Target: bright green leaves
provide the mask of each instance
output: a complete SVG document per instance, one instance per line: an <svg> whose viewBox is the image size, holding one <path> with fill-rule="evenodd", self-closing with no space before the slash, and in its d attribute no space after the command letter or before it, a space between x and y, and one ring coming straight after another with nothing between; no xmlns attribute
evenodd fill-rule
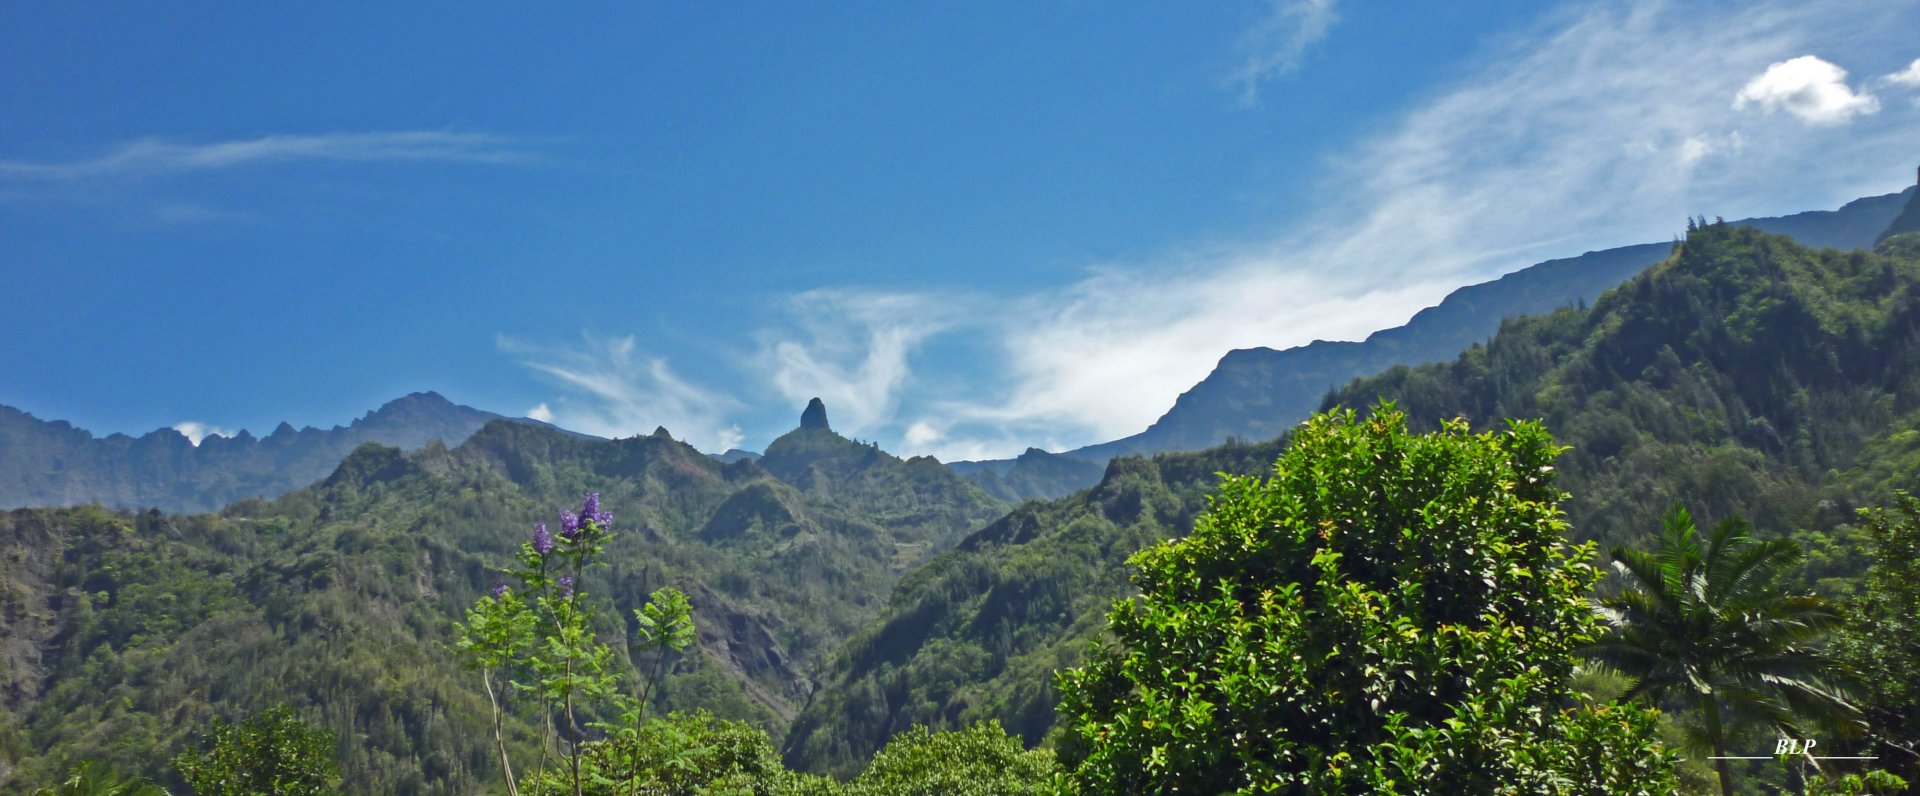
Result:
<svg viewBox="0 0 1920 796"><path fill-rule="evenodd" d="M468 610L466 623L456 625L456 649L468 664L486 671L503 669L522 657L534 638L535 617L519 595L504 591L497 595L484 595Z"/></svg>
<svg viewBox="0 0 1920 796"><path fill-rule="evenodd" d="M533 793L559 789L580 795L590 786L629 790L637 786L639 774L631 770L617 783L588 759L589 751L609 744L638 744L646 730L645 708L670 654L686 651L697 640L691 605L684 593L668 587L654 592L649 603L635 613L637 624L631 647L637 653L653 653L653 660L636 698L621 689L624 667L616 665L614 649L595 632L594 605L581 582L611 539L611 515L600 511L598 493L589 493L579 514L562 511L557 536L540 523L518 552L519 567L507 573L521 584L518 591L503 583L477 600L457 629L456 649L469 664L479 669L492 707L495 748L511 795L519 791L503 730L510 695L537 704L540 723L549 729L542 744L564 740L565 780L550 778L544 770L530 776ZM611 708L619 723L587 722L587 727L611 733L608 740L591 741L580 717L592 707ZM658 728L660 732L678 732L673 725Z"/></svg>
<svg viewBox="0 0 1920 796"><path fill-rule="evenodd" d="M320 796L331 793L330 786L338 776L334 760L335 740L333 732L311 728L299 720L290 707L281 706L249 718L235 726L217 717L202 742L205 748L184 750L173 763L199 796Z"/></svg>
<svg viewBox="0 0 1920 796"><path fill-rule="evenodd" d="M874 758L848 789L848 796L1019 796L1047 793L1059 771L1050 751L1025 749L1018 739L1007 735L996 721L984 721L953 732L934 733L919 724L897 735Z"/></svg>
<svg viewBox="0 0 1920 796"><path fill-rule="evenodd" d="M1457 421L1428 436L1408 434L1403 416L1385 405L1365 420L1348 413L1319 416L1303 424L1267 479L1228 478L1190 536L1134 555L1141 597L1116 604L1109 622L1116 645L1093 651L1086 667L1061 673L1062 754L1082 792L1337 793L1599 792L1554 767L1610 756L1652 767L1655 784L1672 765L1651 741L1651 718L1635 712L1642 734L1579 732L1593 711L1575 705L1568 682L1577 648L1599 630L1585 596L1598 573L1584 562L1588 550L1568 548L1551 463L1560 450L1540 426L1518 422L1505 432L1474 434Z"/></svg>
<svg viewBox="0 0 1920 796"><path fill-rule="evenodd" d="M654 592L645 606L634 611L638 628L633 645L636 650L683 652L694 642L696 635L689 601L683 593L670 587Z"/></svg>

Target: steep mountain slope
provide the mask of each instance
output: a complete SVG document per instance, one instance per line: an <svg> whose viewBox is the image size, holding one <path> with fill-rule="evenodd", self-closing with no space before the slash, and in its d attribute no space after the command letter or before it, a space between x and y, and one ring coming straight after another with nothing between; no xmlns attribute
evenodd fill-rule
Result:
<svg viewBox="0 0 1920 796"><path fill-rule="evenodd" d="M1742 512L1763 526L1790 527L1812 510L1830 470L1847 468L1875 436L1912 425L1920 399L1920 269L1909 255L1805 249L1786 238L1724 225L1711 225L1691 235L1677 256L1602 297L1589 312L1566 311L1508 323L1489 344L1473 348L1451 363L1396 369L1345 386L1328 397L1329 406L1359 407L1387 398L1426 422L1457 416L1483 426L1508 417L1539 418L1576 446L1562 460L1562 484L1575 495L1568 507L1583 537L1616 540L1640 539L1670 502L1681 498L1709 517Z"/></svg>
<svg viewBox="0 0 1920 796"><path fill-rule="evenodd" d="M1099 459L1126 453L1197 449L1225 441L1229 437L1265 440L1310 414L1330 387L1397 365L1412 365L1449 359L1466 347L1486 340L1506 317L1549 312L1557 308L1587 302L1665 258L1673 249L1668 243L1622 247L1537 264L1496 280L1456 290L1438 305L1421 311L1403 326L1376 332L1360 343L1320 341L1282 351L1260 348L1229 351L1211 375L1179 398L1171 410L1141 434L1067 453L1077 457ZM1789 235L1808 248L1870 248L1915 190L1857 200L1836 211L1817 211L1776 218L1747 219L1732 225Z"/></svg>
<svg viewBox="0 0 1920 796"><path fill-rule="evenodd" d="M1882 253L1808 250L1789 239L1722 224L1693 233L1672 258L1600 297L1591 307L1508 321L1487 345L1473 347L1449 363L1397 368L1338 390L1327 406L1363 410L1382 398L1394 400L1421 425L1463 415L1481 428L1518 418L1541 418L1565 445L1561 479L1576 536L1615 544L1641 540L1676 500L1707 521L1739 511L1770 532L1832 528L1851 519L1852 509L1920 478L1920 246L1899 248L1914 235L1891 239ZM896 731L916 722L947 728L992 716L1033 743L1053 725L1051 671L1073 662L1102 627L1106 607L1125 592L1123 559L1153 540L1188 532L1215 472L1254 473L1269 467L1284 440L1191 453L1116 458L1093 490L1048 503L1029 503L902 580L883 614L847 643L787 737L790 764L843 772ZM1824 574L1846 574L1848 553L1822 550Z"/></svg>
<svg viewBox="0 0 1920 796"><path fill-rule="evenodd" d="M233 437L206 436L197 447L176 429L160 429L136 438L117 433L100 439L63 421L44 421L10 407L0 406L0 507L67 506L89 503L131 508L158 507L168 511L208 511L245 497L275 497L324 477L354 448L370 441L414 450L436 439L456 445L499 415L454 404L434 392L424 392L397 398L344 427L295 429L284 422L269 435L259 439L244 431Z"/></svg>
<svg viewBox="0 0 1920 796"><path fill-rule="evenodd" d="M893 735L916 724L955 728L991 717L1031 744L1038 742L1053 722L1052 670L1077 662L1088 640L1100 629L1107 607L1126 587L1125 557L1150 543L1188 530L1221 472L1258 473L1271 464L1281 450L1278 440L1251 446L1229 445L1203 452L1115 458L1096 487L1061 500L1028 502L901 580L881 616L836 654L819 690L790 730L786 755L790 765L844 775L856 769Z"/></svg>
<svg viewBox="0 0 1920 796"><path fill-rule="evenodd" d="M972 462L956 462L950 465L955 472L962 475L985 491L1004 500L1013 501L1059 497L1097 483L1105 468L1102 463L1044 451L1036 448L1030 448L1012 460L996 460Z"/></svg>
<svg viewBox="0 0 1920 796"><path fill-rule="evenodd" d="M284 701L340 733L342 769L352 793L468 793L492 775L483 696L447 652L452 623L488 587L532 526L591 488L616 517L607 566L588 573L582 589L609 599L603 632L623 639L631 612L655 588L670 584L689 593L700 632L696 650L678 660L661 688L657 708L703 707L781 733L810 694L810 671L876 610L901 571L1007 510L931 460L902 461L819 428L795 432L808 454L777 442L779 474L750 461L722 463L665 434L611 441L496 420L454 449L435 442L416 452L362 445L322 482L276 499L242 501L214 515L119 514L94 507L14 511L0 520L0 612L0 658L9 662L0 683L0 752L18 768L0 772L0 790L42 784L69 759L100 758L127 770L167 777L164 761L214 715L234 716ZM531 744L534 728L516 719L514 743Z"/></svg>
<svg viewBox="0 0 1920 796"><path fill-rule="evenodd" d="M1331 387L1392 367L1446 360L1495 333L1504 317L1543 313L1588 301L1666 257L1673 249L1671 243L1650 243L1600 251L1536 264L1489 282L1464 287L1448 295L1440 304L1421 311L1404 325L1376 332L1361 342L1320 341L1284 350L1258 348L1229 351L1208 377L1180 396L1166 414L1139 434L1066 452L1062 455L1098 463L1123 454L1202 449L1234 438L1253 441L1274 437L1313 411ZM1781 217L1747 219L1733 224L1788 235L1809 248L1863 248L1872 246L1916 190L1856 200L1835 211L1813 211ZM1002 481L1025 481L1045 488L1019 497L1061 496L1094 483L1094 471L1079 471L1076 478L1063 478L1022 461L955 463L990 492L998 487L984 472L991 470Z"/></svg>

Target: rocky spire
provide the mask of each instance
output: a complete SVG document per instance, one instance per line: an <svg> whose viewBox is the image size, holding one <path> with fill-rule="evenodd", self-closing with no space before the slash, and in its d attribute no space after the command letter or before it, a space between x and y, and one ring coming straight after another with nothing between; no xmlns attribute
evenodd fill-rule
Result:
<svg viewBox="0 0 1920 796"><path fill-rule="evenodd" d="M823 431L831 431L824 404L819 397L815 397L810 400L801 417L800 424L800 429L817 429Z"/></svg>

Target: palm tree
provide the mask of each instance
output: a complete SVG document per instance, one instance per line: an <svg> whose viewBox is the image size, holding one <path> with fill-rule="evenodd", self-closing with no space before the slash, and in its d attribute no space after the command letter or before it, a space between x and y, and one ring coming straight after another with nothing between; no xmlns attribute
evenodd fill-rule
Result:
<svg viewBox="0 0 1920 796"><path fill-rule="evenodd" d="M1715 525L1703 541L1686 509L1676 506L1666 519L1658 550L1613 549L1614 567L1626 580L1624 587L1599 599L1599 608L1611 629L1588 650L1590 656L1633 679L1622 700L1644 696L1656 704L1670 698L1699 709L1704 723L1702 742L1713 750L1723 794L1733 794L1727 760L1727 724L1755 722L1770 725L1790 737L1802 737L1800 719L1828 720L1849 727L1858 723L1857 712L1825 676L1827 665L1817 646L1825 631L1839 623L1840 616L1816 595L1789 590L1780 580L1800 558L1798 547L1785 539L1758 540L1744 520L1732 517Z"/></svg>

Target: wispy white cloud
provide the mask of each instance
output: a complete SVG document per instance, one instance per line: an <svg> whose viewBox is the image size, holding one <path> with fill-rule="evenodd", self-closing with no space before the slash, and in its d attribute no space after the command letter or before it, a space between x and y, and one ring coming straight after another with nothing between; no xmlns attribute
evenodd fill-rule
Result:
<svg viewBox="0 0 1920 796"><path fill-rule="evenodd" d="M1767 112L1783 111L1813 125L1834 125L1846 122L1857 116L1876 113L1880 108L1878 100L1864 91L1858 91L1847 85L1847 71L1814 55L1804 55L1769 65L1766 71L1750 80L1736 95L1733 106L1737 111L1754 105Z"/></svg>
<svg viewBox="0 0 1920 796"><path fill-rule="evenodd" d="M1401 322L1457 287L1553 257L1670 237L1687 214L1764 215L1833 206L1846 199L1897 188L1910 155L1911 118L1885 114L1843 128L1777 124L1730 106L1749 78L1796 52L1900 45L1892 34L1877 43L1859 30L1909 30L1917 21L1910 5L1869 3L1843 9L1784 2L1730 9L1654 2L1574 5L1480 56L1477 66L1327 164L1324 184L1294 189L1317 191L1324 211L1243 241L1200 245L1136 261L1105 264L1077 284L995 304L1002 312L977 320L1003 351L1001 380L964 394L908 397L897 424L907 451L968 458L1010 455L1031 444L1057 450L1131 434L1149 425L1232 348L1297 346L1317 338L1350 340Z"/></svg>
<svg viewBox="0 0 1920 796"><path fill-rule="evenodd" d="M1238 48L1243 56L1230 78L1239 89L1243 105L1258 104L1262 87L1275 79L1299 68L1305 55L1313 45L1324 39L1338 19L1335 0L1269 0L1268 12L1261 22L1242 37Z"/></svg>
<svg viewBox="0 0 1920 796"><path fill-rule="evenodd" d="M206 438L210 436L231 437L237 432L195 421L186 421L174 425L173 428L188 438L191 444L197 447Z"/></svg>
<svg viewBox="0 0 1920 796"><path fill-rule="evenodd" d="M836 427L855 433L871 432L893 421L901 393L911 378L910 354L927 338L951 327L959 318L964 299L858 290L814 290L789 298L787 309L791 323L762 330L755 363L782 397L797 405L818 396L829 406Z"/></svg>
<svg viewBox="0 0 1920 796"><path fill-rule="evenodd" d="M491 134L417 130L376 132L341 132L305 135L271 135L257 138L203 143L186 143L149 138L128 142L91 157L60 161L0 160L0 177L17 181L67 181L126 178L223 170L246 166L306 161L370 162L379 161L440 161L499 164L531 159L532 151L515 139Z"/></svg>
<svg viewBox="0 0 1920 796"><path fill-rule="evenodd" d="M739 445L742 431L727 418L740 407L737 399L690 383L675 373L664 358L642 355L634 337L608 338L585 336L581 346L538 346L503 335L497 338L497 347L530 368L551 378L565 391L561 397L530 409L527 416L574 430L606 437L623 437L650 433L662 425L677 438L708 452L720 452Z"/></svg>
<svg viewBox="0 0 1920 796"><path fill-rule="evenodd" d="M1903 70L1887 75L1883 78L1886 82L1897 85L1909 87L1920 87L1920 59L1916 59Z"/></svg>

